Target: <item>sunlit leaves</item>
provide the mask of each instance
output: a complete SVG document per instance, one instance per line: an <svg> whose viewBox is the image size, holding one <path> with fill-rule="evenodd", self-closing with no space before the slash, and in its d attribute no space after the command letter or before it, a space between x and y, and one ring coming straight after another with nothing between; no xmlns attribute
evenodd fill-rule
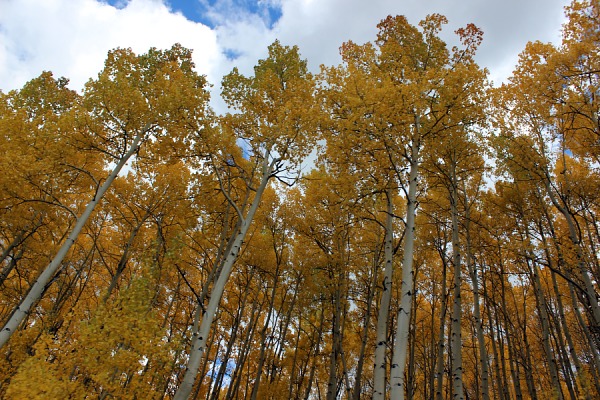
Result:
<svg viewBox="0 0 600 400"><path fill-rule="evenodd" d="M580 0L568 7L561 46L532 42L524 49L512 77L503 87L488 90L486 72L473 59L484 33L472 24L455 31L459 44L449 49L440 37L447 18L434 13L415 26L402 16L384 18L370 44L344 43L341 47L342 64L312 76L298 49L274 42L249 77L235 69L222 80L222 95L232 113L215 117L208 105L207 80L195 71L189 50L178 45L137 55L127 48L111 51L103 69L79 94L68 89L67 80L45 72L19 90L0 95L0 246L0 314L5 321L56 250L111 168L139 135L142 139L130 161L111 187L20 328L3 349L0 361L0 395L9 398L171 398L182 383L190 348L225 264L228 268L213 326L204 337L206 348L190 388L202 398L299 398L374 395L376 341L384 344L386 375L396 317L376 322L386 292L391 316L408 303L416 311L406 320L406 394L434 399L438 388L449 397L454 390L449 372L459 364L457 353L447 350L451 335L462 332L463 388L470 398L483 398L484 362L492 397L533 398L562 390L562 398L594 398L600 390L598 343L593 303L600 277L598 203L598 1ZM314 166L301 177L299 167L317 144L322 145ZM403 284L414 278L416 283L403 304ZM450 304L460 296L463 310L451 317ZM404 246L414 233L414 249ZM493 163L495 176L483 175ZM483 362L480 344L490 357ZM398 271L385 275L387 264Z"/></svg>
<svg viewBox="0 0 600 400"><path fill-rule="evenodd" d="M200 141L207 139L205 132L210 126L210 112L207 107L208 93L206 89L207 83L204 77L199 75L192 69L191 52L176 44L170 50L160 51L152 48L147 54L137 56L129 49L118 49L110 52L106 61L104 70L99 74L97 79L88 82L84 91L84 104L89 116L82 121L85 129L89 129L93 136L89 137L87 145L100 150L114 157L121 155L138 132L145 132L145 141L153 136L152 144L143 145L143 156L156 160L173 155L182 155L194 143L189 136L190 131L197 135Z"/></svg>

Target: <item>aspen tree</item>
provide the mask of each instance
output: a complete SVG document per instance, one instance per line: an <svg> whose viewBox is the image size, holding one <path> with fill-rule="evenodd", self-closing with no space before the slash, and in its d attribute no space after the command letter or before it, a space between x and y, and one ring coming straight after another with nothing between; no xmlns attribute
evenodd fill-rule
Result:
<svg viewBox="0 0 600 400"><path fill-rule="evenodd" d="M419 167L422 157L421 151L436 135L440 135L451 123L450 110L459 103L469 108L472 92L463 90L468 81L481 82L480 72L470 77L466 71L475 72L477 68L454 68L460 65L471 66L473 54L481 39L481 32L472 25L460 32L466 50L455 49L452 57L437 35L446 21L443 16L434 15L421 22L421 30L409 24L404 17L389 17L380 23L376 46L369 44L358 46L350 42L342 46L342 55L345 65L336 70L327 71L335 123L334 131L348 139L348 144L360 143L364 150L361 159L370 159L371 164L358 164L358 170L378 177L379 191L390 194L398 190L399 182L404 182L403 189L407 206L406 211L402 276L402 295L392 367L392 397L404 395L404 372L414 283L412 265L415 231L414 220L417 206ZM390 225L394 211L388 207L385 211L390 219L386 224L388 248L386 252L384 287L379 313L374 385L374 399L385 398L386 349L387 307L391 298L392 250L393 234ZM447 80L456 82L444 89ZM450 78L454 74L461 79Z"/></svg>
<svg viewBox="0 0 600 400"><path fill-rule="evenodd" d="M408 167L408 187L405 192L407 204L402 269L400 308L398 312L396 336L390 375L391 397L403 399L405 392L405 367L414 288L413 254L416 228L415 221L419 167L422 161L421 148L437 137L443 137L446 131L468 121L479 118L477 111L479 107L477 103L482 83L482 75L472 58L481 40L482 32L472 25L457 31L465 47L462 51L454 47L451 58L443 43L437 36L446 18L438 15L433 15L421 22L422 33L414 28L406 27L399 18L395 21L389 18L381 23L378 40L382 53L382 68L393 73L391 81L397 84L407 79L412 90L412 106L403 111L408 118L409 125L404 133L408 136L407 150L404 154ZM450 110L459 104L461 108L458 118ZM402 62L395 64L395 60L402 60L406 57L416 68ZM407 43L417 41L418 45L410 49L406 48ZM445 85L436 85L443 81Z"/></svg>
<svg viewBox="0 0 600 400"><path fill-rule="evenodd" d="M1 318L5 322L39 272L39 260L48 259L49 253L57 251L61 236L66 235L74 222L74 218L95 188L94 178L103 174L101 157L96 154L78 151L76 129L73 122L81 97L68 88L68 80L64 78L55 79L50 72L44 72L38 77L25 84L22 89L9 92L2 100L4 107L0 107L0 143L4 150L0 158L0 168L6 172L0 179L0 206L2 213L0 232L2 247L0 282L4 311Z"/></svg>
<svg viewBox="0 0 600 400"><path fill-rule="evenodd" d="M241 151L228 153L214 149L210 156L212 172L216 175L221 192L235 211L237 222L236 227L228 241L226 255L221 259L207 305L197 304L198 311L202 314L200 323L194 330L185 374L174 398L178 400L186 399L191 395L213 321L231 272L261 201L262 196L272 178L285 179L285 172L293 173L310 150L316 138L309 110L312 103L313 88L312 77L307 71L306 62L300 59L298 49L282 46L278 41L269 46L269 58L259 61L253 77L245 77L236 69L223 79L223 95L226 103L242 112L225 116L221 122L223 135L243 141L247 147ZM240 178L246 188L240 200L227 190L226 173L232 171L240 174Z"/></svg>
<svg viewBox="0 0 600 400"><path fill-rule="evenodd" d="M533 161L522 164L540 184L551 203L563 217L568 229L568 236L577 254L576 269L585 289L586 303L590 310L590 323L596 330L600 323L600 306L598 302L597 293L585 255L583 238L577 222L577 213L571 205L571 196L556 185L556 177L553 173L554 162L570 153L577 158L597 160L598 116L599 100L597 95L599 62L597 55L598 31L594 28L598 24L600 9L597 1L574 1L567 9L568 20L563 31L563 41L560 47L538 42L529 43L520 56L519 63L508 85L501 90L503 99L501 104L510 112L509 116L501 117L500 122L504 137L509 140L528 140L531 148L521 150L528 153ZM551 146L555 142L562 144L557 152ZM563 171L569 172L565 164Z"/></svg>
<svg viewBox="0 0 600 400"><path fill-rule="evenodd" d="M83 212L78 217L75 225L52 260L35 281L0 332L0 346L4 345L26 317L35 303L39 300L96 207L121 171L131 158L140 151L140 147L153 135L156 139L153 146L159 146L168 140L168 134L173 135L173 143L179 140L174 138L188 132L181 127L192 127L199 131L203 129L208 97L205 87L205 79L192 72L191 53L177 44L170 50L162 52L151 48L147 55L137 56L128 50L117 50L109 52L105 67L96 80L89 80L81 100L79 120L74 129L80 131L78 146L87 151L96 150L107 156L107 162L116 163L103 182L97 182L96 190ZM183 113L176 99L181 99L184 104L190 104L190 109Z"/></svg>

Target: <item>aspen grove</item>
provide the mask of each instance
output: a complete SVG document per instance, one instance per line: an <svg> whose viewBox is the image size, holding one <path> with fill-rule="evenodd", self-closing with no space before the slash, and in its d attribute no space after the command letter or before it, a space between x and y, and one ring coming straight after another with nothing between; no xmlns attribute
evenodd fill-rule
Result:
<svg viewBox="0 0 600 400"><path fill-rule="evenodd" d="M414 26L403 16L384 17L372 42L340 44L342 64L311 73L298 48L275 41L249 77L234 69L221 82L221 95L230 112L218 114L210 106L209 82L195 71L191 50L177 44L165 50L153 48L143 55L124 48L109 52L103 69L79 92L69 89L68 80L45 71L18 90L0 93L0 368L0 397L10 399L394 399L587 399L600 399L600 1L575 0L567 8L560 46L533 41L524 48L510 79L494 87L475 57L485 34L472 23L454 32L457 45L449 47L440 36L447 20L435 13Z"/></svg>

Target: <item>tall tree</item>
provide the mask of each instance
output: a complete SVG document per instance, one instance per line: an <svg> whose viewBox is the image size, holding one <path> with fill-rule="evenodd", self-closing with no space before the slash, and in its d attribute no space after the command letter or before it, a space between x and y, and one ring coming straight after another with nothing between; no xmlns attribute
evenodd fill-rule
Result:
<svg viewBox="0 0 600 400"><path fill-rule="evenodd" d="M70 128L81 135L81 145L85 148L94 148L109 156L107 161L117 163L104 181L97 184L96 191L70 233L52 260L36 280L0 332L0 346L4 345L26 317L32 307L40 298L97 205L128 161L153 134L157 139L157 143L162 143L169 134L175 134L168 128L189 124L199 132L202 128L208 96L205 87L206 81L192 71L191 52L175 45L171 50L163 52L152 50L146 55L138 56L127 50L119 50L109 53L104 70L99 74L98 79L87 84L82 103L80 126ZM177 102L183 99L191 108L184 113Z"/></svg>
<svg viewBox="0 0 600 400"><path fill-rule="evenodd" d="M463 50L453 49L452 58L438 34L446 19L439 15L434 15L421 22L421 30L409 24L404 17L389 17L380 23L376 46L369 43L360 47L349 41L341 48L345 67L327 70L328 96L330 108L334 114L331 139L341 138L349 148L361 149L363 153L340 150L341 154L356 153L359 161L352 167L374 180L380 193L385 193L388 199L386 231L385 271L379 313L375 363L374 398L385 398L385 385L388 309L391 298L393 254L393 199L401 182L406 182L402 187L406 201L406 210L402 275L402 298L398 320L397 336L392 364L393 388L394 397L404 390L404 372L414 283L412 265L415 234L414 218L417 204L419 173L423 146L428 147L431 140L459 123L473 106L483 77L471 58L481 39L481 32L472 25L459 32L465 46Z"/></svg>
<svg viewBox="0 0 600 400"><path fill-rule="evenodd" d="M407 204L403 253L400 307L398 311L396 337L393 354L390 379L392 397L403 399L405 392L405 369L414 291L413 255L415 236L415 218L417 203L417 188L423 147L435 155L434 139L442 137L448 131L479 118L477 111L483 75L472 59L481 40L481 31L472 25L457 31L464 46L462 49L453 48L452 56L438 35L446 19L439 15L431 15L420 23L421 31L407 23L406 19L400 17L388 18L381 23L377 41L381 52L378 68L385 74L383 78L388 84L387 96L392 103L386 104L388 108L388 122L397 128L404 139L401 155L405 162L393 166L398 169L408 168L407 186L405 192Z"/></svg>
<svg viewBox="0 0 600 400"><path fill-rule="evenodd" d="M573 165L565 161L571 156L584 160L593 160L597 157L596 148L592 143L598 135L598 99L596 94L598 85L597 34L590 26L598 21L599 7L596 1L575 1L567 9L568 22L565 26L562 46L558 48L538 42L528 44L509 83L501 89L501 108L507 112L499 114L500 137L511 150L500 155L507 163L516 166L541 186L547 199L562 217L568 230L568 237L575 255L571 269L582 283L584 302L593 331L600 325L600 305L592 274L594 269L586 254L584 234L580 226L578 211L575 205L569 182Z"/></svg>
<svg viewBox="0 0 600 400"><path fill-rule="evenodd" d="M312 103L313 87L312 76L307 72L306 61L300 59L298 49L283 46L277 41L269 47L269 58L259 61L253 77L245 77L236 69L223 79L223 97L228 104L242 112L224 117L221 124L221 135L241 141L244 148L240 151L213 148L209 156L211 165L221 191L234 211L237 219L236 226L227 242L226 252L217 263L215 276L207 305L197 304L203 320L194 330L185 374L174 399L187 399L191 394L213 321L227 282L265 190L272 178L286 179L285 173L294 173L317 139L308 111ZM228 177L235 177L241 181L242 193L239 197L230 190Z"/></svg>

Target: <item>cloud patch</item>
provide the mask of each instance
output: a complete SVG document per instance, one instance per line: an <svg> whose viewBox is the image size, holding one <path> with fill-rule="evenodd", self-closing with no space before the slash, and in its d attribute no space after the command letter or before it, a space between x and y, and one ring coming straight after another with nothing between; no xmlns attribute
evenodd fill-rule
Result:
<svg viewBox="0 0 600 400"><path fill-rule="evenodd" d="M570 0L507 0L500 2L477 0L370 0L144 0L0 0L0 91L20 88L26 82L46 70L71 79L71 87L78 89L101 69L107 52L115 47L130 47L137 53L144 53L151 47L168 48L177 42L193 50L198 72L207 75L217 95L222 76L236 66L245 74L250 74L257 60L266 56L268 47L276 38L286 45L298 45L303 57L308 59L311 70L317 72L320 64L333 65L341 62L338 49L343 42L350 40L360 43L375 40L377 22L389 15L405 14L410 22L416 24L428 14L441 13L449 18L442 37L452 45L456 42L453 31L472 22L484 30L484 41L476 57L481 66L490 69L492 79L498 83L510 75L518 56L528 41L560 41L560 25L564 21L563 8Z"/></svg>
<svg viewBox="0 0 600 400"><path fill-rule="evenodd" d="M0 88L4 91L21 87L27 81L37 76L44 70L50 70L57 76L65 76L71 80L71 87L80 89L86 81L101 70L108 50L119 47L130 47L137 53L146 52L150 47L167 48L178 42L186 47L194 49L194 60L199 72L207 75L211 81L221 79L215 67L223 56L218 46L216 32L205 25L188 20L180 13L172 13L167 6L158 0L133 0L119 4L120 8L93 0L70 1L66 0L2 0L0 6Z"/></svg>

